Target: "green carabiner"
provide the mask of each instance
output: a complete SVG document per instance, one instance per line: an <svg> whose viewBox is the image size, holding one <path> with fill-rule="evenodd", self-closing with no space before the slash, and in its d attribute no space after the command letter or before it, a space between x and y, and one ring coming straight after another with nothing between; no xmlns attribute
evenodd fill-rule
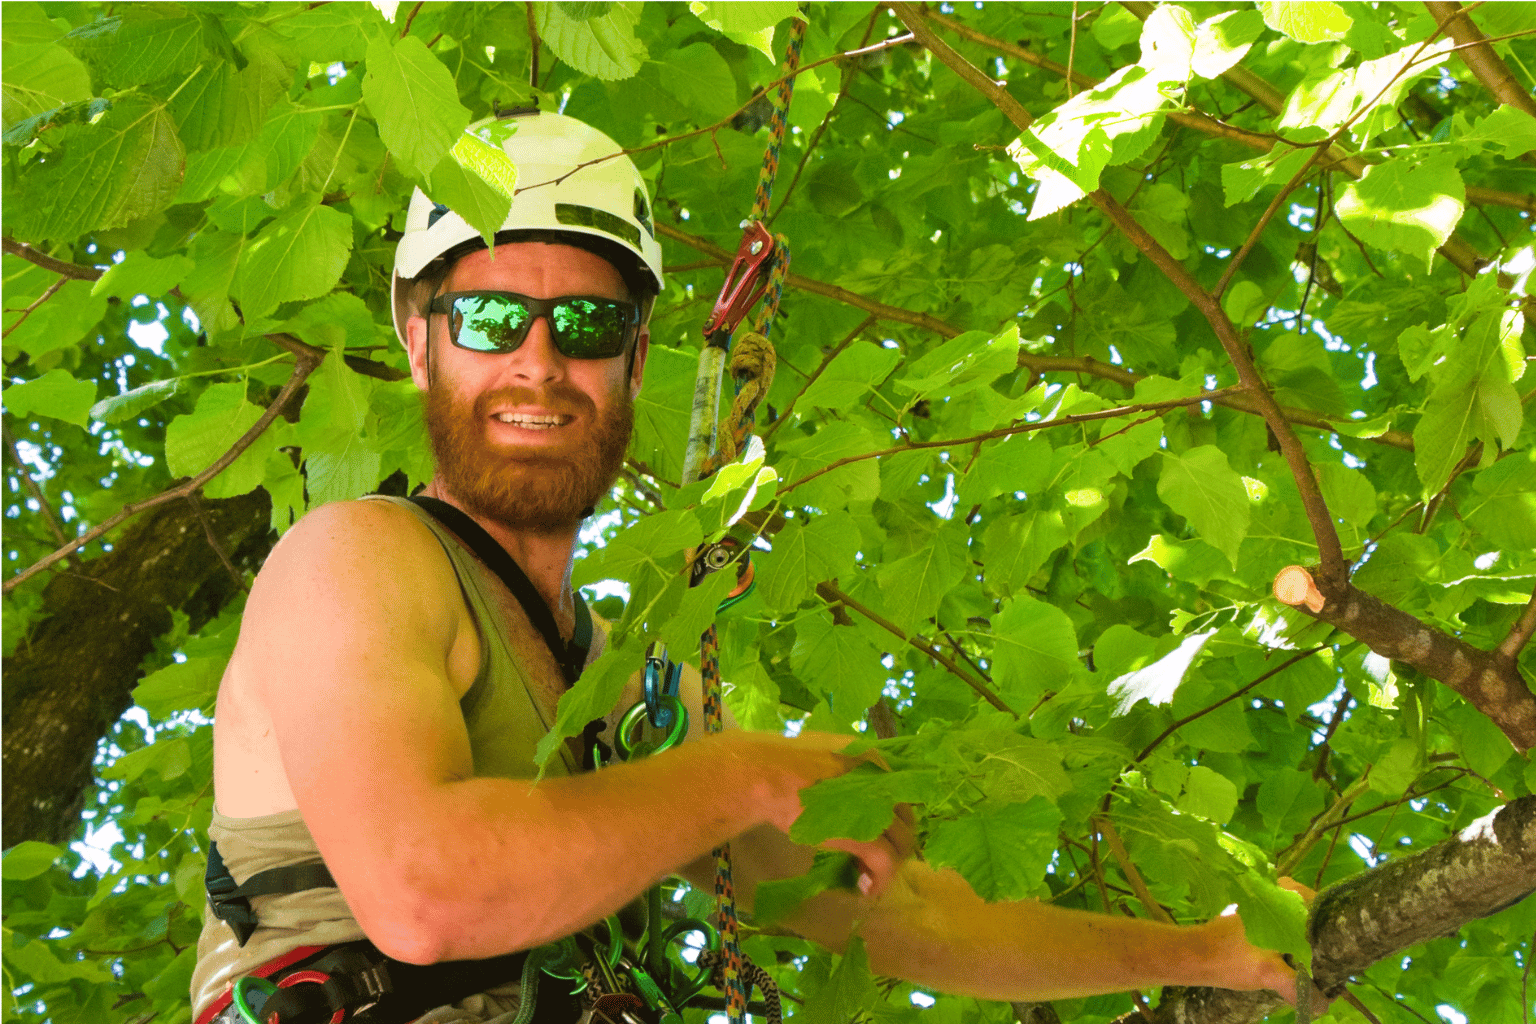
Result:
<svg viewBox="0 0 1536 1024"><path fill-rule="evenodd" d="M245 976L236 981L232 990L232 1001L242 1021L246 1024L265 1024L259 1015L267 999L278 990L278 986L267 979L255 976Z"/></svg>
<svg viewBox="0 0 1536 1024"><path fill-rule="evenodd" d="M625 761L670 749L683 739L688 729L689 715L686 707L680 698L674 695L662 694L660 698L661 703L668 705L672 713L672 725L660 742L653 744L638 738L642 725L648 718L647 704L643 701L637 702L625 715L620 724L615 737L615 746L619 757Z"/></svg>
<svg viewBox="0 0 1536 1024"><path fill-rule="evenodd" d="M577 981L584 980L580 966L582 957L573 937L569 936L551 944L559 950L561 955L558 961L542 966L542 971L553 978ZM603 920L608 936L607 945L594 941L594 947L603 946L602 958L610 970L616 967L623 954L623 936L622 927L616 915Z"/></svg>
<svg viewBox="0 0 1536 1024"><path fill-rule="evenodd" d="M663 946L688 933L699 932L706 938L702 951L720 951L721 941L718 931L709 922L697 919L684 919L674 923L661 934ZM709 986L712 973L710 969L701 969L698 975L688 980L685 986L672 985L674 1006L683 1007ZM674 967L675 971L686 978L687 974Z"/></svg>

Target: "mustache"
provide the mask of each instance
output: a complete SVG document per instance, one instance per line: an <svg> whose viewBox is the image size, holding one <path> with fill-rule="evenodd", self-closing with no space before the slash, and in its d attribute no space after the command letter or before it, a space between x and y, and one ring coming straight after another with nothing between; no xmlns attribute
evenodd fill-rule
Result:
<svg viewBox="0 0 1536 1024"><path fill-rule="evenodd" d="M595 412L595 404L591 398L579 389L569 385L556 384L541 388L505 387L481 394L475 399L474 410L477 419L484 419L489 413L491 408L498 405L529 405L538 406L559 414L576 415Z"/></svg>

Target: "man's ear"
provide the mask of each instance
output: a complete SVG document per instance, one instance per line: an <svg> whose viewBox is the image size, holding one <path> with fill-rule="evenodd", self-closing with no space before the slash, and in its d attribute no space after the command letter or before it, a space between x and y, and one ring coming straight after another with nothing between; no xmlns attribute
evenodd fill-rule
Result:
<svg viewBox="0 0 1536 1024"><path fill-rule="evenodd" d="M630 368L631 399L636 398L642 389L644 367L648 354L650 334L648 326L642 326L637 337Z"/></svg>
<svg viewBox="0 0 1536 1024"><path fill-rule="evenodd" d="M417 315L413 315L407 319L405 326L406 344L412 378L419 390L426 391L431 384L429 340L428 333L429 327L427 318Z"/></svg>

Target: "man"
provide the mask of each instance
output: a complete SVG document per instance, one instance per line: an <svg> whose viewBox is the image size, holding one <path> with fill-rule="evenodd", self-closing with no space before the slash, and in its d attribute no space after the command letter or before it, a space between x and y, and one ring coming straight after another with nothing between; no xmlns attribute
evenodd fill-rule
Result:
<svg viewBox="0 0 1536 1024"><path fill-rule="evenodd" d="M672 872L708 883L710 848L735 839L738 892L749 910L754 880L803 874L814 852L787 841L802 788L851 768L842 738L726 732L641 761L584 774L574 746L536 786L530 757L578 663L562 673L583 610L569 583L579 523L611 485L624 457L649 345L645 314L661 283L661 260L640 175L609 138L566 116L535 113L481 126L519 168L521 190L492 251L455 215L417 193L397 255L394 312L424 404L438 468L424 494L448 506L373 499L315 508L278 543L252 589L238 645L221 685L215 729L215 811L208 915L192 989L197 1019L239 1019L228 989L241 975L288 973L291 993L333 976L356 976L351 1006L367 1000L376 968L316 958L368 938L400 988L416 966L506 957L591 927ZM876 971L940 989L995 999L1055 998L1168 983L1287 989L1290 974L1276 955L1249 947L1235 917L1188 929L1033 904L983 904L957 875L910 860L911 831L899 818L877 842L827 844L859 859L859 892L830 892L804 904L789 926L837 950L857 931ZM517 990L503 987L429 1019L512 1021ZM506 554L526 575L537 595L514 596L519 584L490 570ZM434 1001L417 992L411 1013L467 994L445 988ZM697 675L685 696L699 722Z"/></svg>

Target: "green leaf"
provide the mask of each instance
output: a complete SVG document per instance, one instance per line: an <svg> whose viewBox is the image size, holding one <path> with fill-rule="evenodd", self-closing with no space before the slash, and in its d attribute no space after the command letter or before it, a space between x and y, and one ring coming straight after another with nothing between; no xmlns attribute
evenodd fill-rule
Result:
<svg viewBox="0 0 1536 1024"><path fill-rule="evenodd" d="M1258 0L1256 5L1269 27L1299 42L1306 43L1317 43L1341 39L1353 24L1353 20L1339 5L1328 0Z"/></svg>
<svg viewBox="0 0 1536 1024"><path fill-rule="evenodd" d="M247 66L238 70L230 63L210 61L173 97L169 109L177 123L181 140L189 150L196 151L247 144L261 131L273 106L292 84L294 67L272 48L260 45L249 48Z"/></svg>
<svg viewBox="0 0 1536 1024"><path fill-rule="evenodd" d="M457 88L447 68L435 58L419 38L411 34L397 40L381 34L370 41L367 52L367 71L362 88L364 100L377 122L380 138L398 160L418 178L426 178L446 155L470 120L470 112L458 102ZM555 5L543 5L553 11Z"/></svg>
<svg viewBox="0 0 1536 1024"><path fill-rule="evenodd" d="M772 554L760 560L762 574L759 585L764 602L772 608L787 612L794 610L807 598L818 583L831 580L852 569L859 540L857 528L846 512L834 511L804 520L791 521L774 537Z"/></svg>
<svg viewBox="0 0 1536 1024"><path fill-rule="evenodd" d="M992 620L993 656L993 677L1007 702L1021 712L1029 707L1045 690L1059 687L1066 680L1077 663L1078 644L1075 630L1070 619L1059 609L1021 593L1006 601Z"/></svg>
<svg viewBox="0 0 1536 1024"><path fill-rule="evenodd" d="M90 407L88 415L92 419L111 424L131 419L169 398L180 390L181 382L175 379L152 382L121 394L103 399Z"/></svg>
<svg viewBox="0 0 1536 1024"><path fill-rule="evenodd" d="M32 238L73 238L88 230L118 227L162 210L171 203L181 184L184 152L173 120L163 107L153 106L142 100L129 98L117 103L96 123L70 127L69 146L46 161L33 161L21 177L29 192L39 200L35 206L16 212L15 231Z"/></svg>
<svg viewBox="0 0 1536 1024"><path fill-rule="evenodd" d="M534 759L543 773L569 737L580 735L587 723L610 713L616 705L631 674L642 666L643 652L631 649L620 643L609 645L598 658L585 669L576 683L560 697L555 725L537 744Z"/></svg>
<svg viewBox="0 0 1536 1024"><path fill-rule="evenodd" d="M840 409L853 407L871 390L877 389L901 360L901 351L865 342L856 342L835 357L815 380L809 384L799 398L800 408L815 407Z"/></svg>
<svg viewBox="0 0 1536 1024"><path fill-rule="evenodd" d="M735 80L726 61L714 46L706 42L697 42L667 53L658 63L656 69L662 89L689 109L698 111L707 117L722 118L732 113L737 107Z"/></svg>
<svg viewBox="0 0 1536 1024"><path fill-rule="evenodd" d="M754 888L751 920L758 928L765 928L789 918L804 901L829 890L854 890L858 880L859 869L857 860L847 853L819 850L815 855L811 870L805 875L788 879L760 881Z"/></svg>
<svg viewBox="0 0 1536 1024"><path fill-rule="evenodd" d="M0 877L7 881L23 881L37 877L47 871L65 851L60 847L32 840L24 840L8 848L0 861Z"/></svg>
<svg viewBox="0 0 1536 1024"><path fill-rule="evenodd" d="M849 941L845 950L823 986L807 997L804 1007L797 1016L804 1018L805 1024L846 1024L881 1000L869 967L868 958L863 939L855 934Z"/></svg>
<svg viewBox="0 0 1536 1024"><path fill-rule="evenodd" d="M319 195L307 193L267 226L242 252L230 291L239 299L246 319L266 315L283 302L322 297L334 287L346 265L352 243L351 220L345 214L320 204Z"/></svg>
<svg viewBox="0 0 1536 1024"><path fill-rule="evenodd" d="M1324 499L1331 513L1337 518L1360 529L1364 530L1378 510L1378 500L1376 491L1365 473L1340 464L1330 463L1320 467L1320 482Z"/></svg>
<svg viewBox="0 0 1536 1024"><path fill-rule="evenodd" d="M1191 70L1196 76L1213 80L1242 60L1255 40L1262 34L1264 27L1262 16L1255 10L1223 12L1200 23L1195 34L1194 49L1191 59Z"/></svg>
<svg viewBox="0 0 1536 1024"><path fill-rule="evenodd" d="M1202 538L1226 554L1233 568L1237 567L1239 548L1248 531L1250 516L1248 495L1240 477L1232 471L1224 453L1213 445L1203 445L1179 454L1165 451L1157 488L1158 494L1171 509L1184 517Z"/></svg>
<svg viewBox="0 0 1536 1024"><path fill-rule="evenodd" d="M1278 125L1298 139L1322 139L1348 122L1358 144L1363 145L1380 132L1396 126L1400 121L1395 109L1412 83L1435 67L1435 59L1444 55L1454 44L1446 37L1430 47L1415 43L1386 56L1338 71L1323 68L1315 71L1291 92ZM1360 119L1362 111L1370 116Z"/></svg>
<svg viewBox="0 0 1536 1024"><path fill-rule="evenodd" d="M1536 117L1507 104L1501 104L1494 112L1478 120L1475 125L1467 128L1464 118L1458 113L1454 136L1458 142L1465 144L1489 144L1501 147L1506 158L1515 159L1536 149Z"/></svg>
<svg viewBox="0 0 1536 1024"><path fill-rule="evenodd" d="M1016 593L1022 591L1053 554L1067 543L1068 537L1059 511L1045 511L1003 516L989 523L982 538L987 552L984 569L988 583L1006 593Z"/></svg>
<svg viewBox="0 0 1536 1024"><path fill-rule="evenodd" d="M703 532L696 515L690 510L672 510L644 517L618 535L604 547L578 562L573 572L573 582L580 587L605 579L633 581L644 570L669 579L681 569L681 562L674 569L671 556L702 542Z"/></svg>
<svg viewBox="0 0 1536 1024"><path fill-rule="evenodd" d="M796 619L796 636L791 658L796 672L813 692L821 692L833 712L849 723L861 720L868 708L879 700L890 673L882 663L883 651L869 642L858 627L836 625L829 614L818 613Z"/></svg>
<svg viewBox="0 0 1536 1024"><path fill-rule="evenodd" d="M196 18L137 18L130 7L127 18L116 19L118 24L110 31L84 36L77 30L66 39L77 39L77 52L91 65L96 81L121 89L173 76L186 76L205 58L202 27Z"/></svg>
<svg viewBox="0 0 1536 1024"><path fill-rule="evenodd" d="M983 807L955 820L939 822L932 827L924 847L924 857L936 867L954 867L978 895L988 901L1025 899L1040 886L1057 844L1057 831L1063 819L1061 811L1050 800L1037 795L1026 802Z"/></svg>
<svg viewBox="0 0 1536 1024"><path fill-rule="evenodd" d="M1435 250L1451 236L1465 208L1465 189L1453 155L1439 153L1416 164L1405 157L1367 168L1359 181L1346 183L1337 200L1336 211L1341 223L1368 244L1383 250L1398 251L1421 258L1428 269L1432 264Z"/></svg>
<svg viewBox="0 0 1536 1024"><path fill-rule="evenodd" d="M800 844L815 845L833 838L847 838L863 842L872 841L893 823L896 804L924 804L940 796L939 775L935 770L920 770L888 772L873 765L861 765L844 775L824 780L802 790L799 795L803 810L790 829L790 838Z"/></svg>
<svg viewBox="0 0 1536 1024"><path fill-rule="evenodd" d="M923 547L908 556L888 562L878 570L879 587L886 596L893 621L906 632L922 631L921 626L936 614L941 600L962 580L970 569L964 533L952 528L940 528Z"/></svg>
<svg viewBox="0 0 1536 1024"><path fill-rule="evenodd" d="M464 131L433 171L427 187L428 194L436 201L449 207L479 232L489 246L505 221L516 188L517 169L500 145L469 131ZM512 122L497 122L479 129L483 133L502 124L515 127Z"/></svg>
<svg viewBox="0 0 1536 1024"><path fill-rule="evenodd" d="M130 300L140 294L155 298L163 296L184 279L196 266L187 256L175 255L162 259L152 258L142 251L127 253L122 261L111 266L94 284L91 290L92 296L104 296Z"/></svg>
<svg viewBox="0 0 1536 1024"><path fill-rule="evenodd" d="M1291 955L1295 963L1310 969L1312 949L1307 936L1308 908L1299 894L1279 887L1276 883L1251 872L1243 872L1237 876L1237 902L1246 937L1252 945Z"/></svg>
<svg viewBox="0 0 1536 1024"><path fill-rule="evenodd" d="M122 756L102 772L104 778L130 781L136 779L151 768L164 780L168 781L183 775L192 765L190 745L184 737L170 737L152 743L145 747Z"/></svg>
<svg viewBox="0 0 1536 1024"><path fill-rule="evenodd" d="M1120 701L1114 713L1118 716L1128 714L1139 700L1145 699L1155 706L1170 703L1194 661L1215 631L1210 631L1186 636L1178 647L1155 662L1114 679L1108 686L1108 695Z"/></svg>
<svg viewBox="0 0 1536 1024"><path fill-rule="evenodd" d="M206 713L212 710L228 658L190 658L184 663L174 663L145 677L133 691L134 701L156 719L168 717L178 711L200 710Z"/></svg>
<svg viewBox="0 0 1536 1024"><path fill-rule="evenodd" d="M584 20L573 19L558 4L548 3L535 8L536 25L541 39L560 59L582 73L606 81L622 80L634 76L647 56L647 48L634 36L639 17L639 4L614 3L605 15Z"/></svg>
<svg viewBox="0 0 1536 1024"><path fill-rule="evenodd" d="M1021 492L1031 496L1044 491L1050 483L1054 460L1054 451L1049 443L1033 434L1016 434L999 440L986 442L963 476L955 482L959 506L970 507L1000 494Z"/></svg>
<svg viewBox="0 0 1536 1024"><path fill-rule="evenodd" d="M1239 795L1236 785L1225 776L1203 765L1197 765L1190 768L1183 793L1176 807L1182 813L1195 815L1222 825L1231 819L1239 803Z"/></svg>
<svg viewBox="0 0 1536 1024"><path fill-rule="evenodd" d="M64 369L53 369L39 378L6 388L3 394L5 410L13 416L21 417L31 415L50 417L85 427L89 412L95 400L96 386L92 381L78 381Z"/></svg>
<svg viewBox="0 0 1536 1024"><path fill-rule="evenodd" d="M167 425L165 447L167 467L173 477L195 477L231 449L262 415L262 410L245 399L245 385L233 382L212 385L203 392L193 413L178 416ZM258 486L264 477L267 458L276 446L276 438L269 429L259 437L204 489L210 497L231 497L246 493Z"/></svg>
<svg viewBox="0 0 1536 1024"><path fill-rule="evenodd" d="M5 59L0 69L0 79L3 83L3 122L8 128L25 118L89 99L91 95L91 83L85 66L64 48L51 41L34 44L7 45L4 52Z"/></svg>
<svg viewBox="0 0 1536 1024"><path fill-rule="evenodd" d="M913 401L920 397L941 395L956 396L976 389L1017 368L1020 340L1017 326L1011 325L990 338L985 332L967 332L947 341L908 366L909 375L895 381L896 388L913 394Z"/></svg>
<svg viewBox="0 0 1536 1024"><path fill-rule="evenodd" d="M775 60L773 45L775 25L786 18L794 16L798 8L797 0L695 0L689 4L690 10L710 27L721 32L735 42L755 48L771 61Z"/></svg>
<svg viewBox="0 0 1536 1024"><path fill-rule="evenodd" d="M1466 522L1491 544L1505 551L1536 551L1536 449L1528 449L1500 460L1477 473L1473 482L1473 494L1465 513Z"/></svg>
<svg viewBox="0 0 1536 1024"><path fill-rule="evenodd" d="M1287 146L1283 143L1275 146L1270 153L1241 162L1223 165L1221 175L1226 207L1230 207L1250 200L1262 189L1271 185L1285 185L1305 166L1313 155L1312 148Z"/></svg>

